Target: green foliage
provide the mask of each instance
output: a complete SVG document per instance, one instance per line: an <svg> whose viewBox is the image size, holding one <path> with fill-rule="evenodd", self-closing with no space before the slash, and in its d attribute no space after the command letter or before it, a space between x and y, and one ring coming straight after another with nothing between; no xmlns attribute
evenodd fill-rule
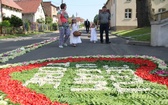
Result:
<svg viewBox="0 0 168 105"><path fill-rule="evenodd" d="M58 24L56 23L52 23L52 29L54 30L58 30Z"/></svg>
<svg viewBox="0 0 168 105"><path fill-rule="evenodd" d="M11 35L0 36L0 39L13 38L22 37L33 36L34 35L45 34L40 32L35 32L35 33L21 34L11 34L13 35L9 34Z"/></svg>
<svg viewBox="0 0 168 105"><path fill-rule="evenodd" d="M9 20L5 20L1 22L0 25L0 26L5 27L10 27L10 23Z"/></svg>
<svg viewBox="0 0 168 105"><path fill-rule="evenodd" d="M10 20L11 25L15 27L19 27L23 25L23 23L21 19L16 16L13 15Z"/></svg>
<svg viewBox="0 0 168 105"><path fill-rule="evenodd" d="M11 18L9 17L3 17L3 20L8 20L9 22Z"/></svg>
<svg viewBox="0 0 168 105"><path fill-rule="evenodd" d="M98 13L94 18L94 22L97 26L98 20Z"/></svg>
<svg viewBox="0 0 168 105"><path fill-rule="evenodd" d="M42 18L35 20L39 23L44 23L46 21Z"/></svg>
<svg viewBox="0 0 168 105"><path fill-rule="evenodd" d="M80 26L80 28L84 27L84 24L80 24L79 28Z"/></svg>
<svg viewBox="0 0 168 105"><path fill-rule="evenodd" d="M71 24L72 23L72 19L68 18L68 23Z"/></svg>
<svg viewBox="0 0 168 105"><path fill-rule="evenodd" d="M52 19L51 17L46 17L45 20L46 25L47 24L51 24L53 20Z"/></svg>
<svg viewBox="0 0 168 105"><path fill-rule="evenodd" d="M75 18L74 14L73 13L72 18Z"/></svg>
<svg viewBox="0 0 168 105"><path fill-rule="evenodd" d="M24 25L25 30L28 31L30 30L30 24L31 24L29 20L25 20Z"/></svg>

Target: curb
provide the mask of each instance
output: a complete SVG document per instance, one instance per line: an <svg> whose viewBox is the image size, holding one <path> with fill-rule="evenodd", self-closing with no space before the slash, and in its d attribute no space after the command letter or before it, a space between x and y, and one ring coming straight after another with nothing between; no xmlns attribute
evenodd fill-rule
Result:
<svg viewBox="0 0 168 105"><path fill-rule="evenodd" d="M113 34L114 36L119 37L125 39L127 44L135 45L139 45L150 46L150 42L146 41L137 41L130 38L119 36L117 34Z"/></svg>
<svg viewBox="0 0 168 105"><path fill-rule="evenodd" d="M135 45L139 45L150 46L150 42L142 41L137 41L131 40L127 40L126 43L128 44Z"/></svg>

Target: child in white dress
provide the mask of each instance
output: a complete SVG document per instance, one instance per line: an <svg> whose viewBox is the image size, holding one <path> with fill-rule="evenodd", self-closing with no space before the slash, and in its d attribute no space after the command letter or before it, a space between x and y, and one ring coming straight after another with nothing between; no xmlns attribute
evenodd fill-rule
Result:
<svg viewBox="0 0 168 105"><path fill-rule="evenodd" d="M96 27L94 23L92 23L91 27L91 31L90 35L91 33L90 37L90 41L96 43L97 39L97 36Z"/></svg>
<svg viewBox="0 0 168 105"><path fill-rule="evenodd" d="M70 44L72 44L75 48L78 43L82 43L80 36L74 36L73 33L74 31L78 31L79 29L79 27L77 23L76 24L76 19L72 19L72 25L71 23L72 28L70 38Z"/></svg>

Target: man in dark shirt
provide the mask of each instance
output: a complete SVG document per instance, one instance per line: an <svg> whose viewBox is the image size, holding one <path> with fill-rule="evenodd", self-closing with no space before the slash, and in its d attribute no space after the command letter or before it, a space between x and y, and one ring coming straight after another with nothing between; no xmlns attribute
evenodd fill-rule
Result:
<svg viewBox="0 0 168 105"><path fill-rule="evenodd" d="M109 34L110 20L111 16L109 12L107 10L106 6L104 6L103 5L102 10L99 14L99 18L98 19L100 26L100 42L103 43L104 42L103 39L103 33L105 30L106 38L106 44L112 43L109 41Z"/></svg>
<svg viewBox="0 0 168 105"><path fill-rule="evenodd" d="M88 20L89 19L87 19L84 24L86 29L86 32L89 33L90 23Z"/></svg>

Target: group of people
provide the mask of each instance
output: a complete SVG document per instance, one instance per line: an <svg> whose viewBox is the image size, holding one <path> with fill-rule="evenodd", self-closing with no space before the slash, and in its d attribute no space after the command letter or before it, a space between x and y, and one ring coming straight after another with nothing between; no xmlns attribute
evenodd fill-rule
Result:
<svg viewBox="0 0 168 105"><path fill-rule="evenodd" d="M58 17L59 33L60 34L59 41L59 48L64 48L62 47L67 46L67 41L70 37L70 44L72 44L75 48L77 43L82 43L80 36L75 36L72 34L76 31L79 31L79 27L75 18L72 19L71 25L72 29L70 31L69 22L68 24L68 19L69 17L67 12L66 11L67 6L65 5L67 4L63 3L60 6L61 10L58 13ZM106 37L106 43L112 43L109 40L109 35L108 35L109 33L108 32L110 24L110 15L107 11L106 13L106 7L104 6L102 7L102 11L103 12L99 13L99 17L98 21L99 19L100 29L100 42L103 43L103 31L105 31ZM96 26L94 23L90 25L90 23L87 18L84 24L85 24L87 34L88 32L89 34L89 28L90 30L90 41L96 43L97 39Z"/></svg>

